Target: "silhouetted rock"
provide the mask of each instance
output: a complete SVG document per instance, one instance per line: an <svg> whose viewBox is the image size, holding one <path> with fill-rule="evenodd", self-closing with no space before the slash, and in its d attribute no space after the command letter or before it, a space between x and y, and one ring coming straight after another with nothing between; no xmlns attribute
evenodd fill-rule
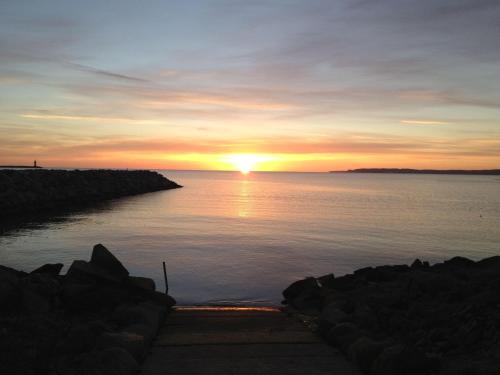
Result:
<svg viewBox="0 0 500 375"><path fill-rule="evenodd" d="M491 369L497 369L500 360L500 334L500 325L497 320L500 313L500 257L496 256L476 262L460 256L431 266L427 263L416 259L410 267L405 265L370 267L357 270L352 274L318 281L316 290L311 279L297 281L286 289L288 297L285 302L294 306L300 314L310 315L308 319L328 341L350 357L365 374L395 375L406 374L492 374ZM294 303L297 297L305 294L311 298L301 298L302 305Z"/></svg>
<svg viewBox="0 0 500 375"><path fill-rule="evenodd" d="M292 283L284 292L283 290L283 295L290 305L294 307L299 309L314 308L319 304L319 299L320 297L319 292L320 288L316 279L312 277L311 277Z"/></svg>
<svg viewBox="0 0 500 375"><path fill-rule="evenodd" d="M349 357L355 362L363 373L368 374L370 373L373 364L383 350L384 348L384 344L363 336L359 338L349 347L348 352Z"/></svg>
<svg viewBox="0 0 500 375"><path fill-rule="evenodd" d="M149 278L141 277L129 276L128 281L129 285L133 288L136 288L148 291L154 292L156 288L154 280Z"/></svg>
<svg viewBox="0 0 500 375"><path fill-rule="evenodd" d="M57 276L60 272L63 267L63 263L57 263L53 264L46 264L36 269L31 272L32 274L36 273L49 274L53 276Z"/></svg>
<svg viewBox="0 0 500 375"><path fill-rule="evenodd" d="M85 281L90 282L96 281L114 283L118 284L123 281L123 277L111 273L107 270L96 266L92 263L81 260L75 260L71 265L67 273L66 277L71 280Z"/></svg>
<svg viewBox="0 0 500 375"><path fill-rule="evenodd" d="M111 332L107 333L104 333L98 338L95 346L96 350L100 350L108 348L118 347L124 349L130 354L139 362L143 360L145 355L146 347L146 342L144 336L133 333L127 332Z"/></svg>
<svg viewBox="0 0 500 375"><path fill-rule="evenodd" d="M75 362L77 363L75 367L78 374L93 375L102 375L106 374L113 375L135 375L139 370L139 365L132 355L122 348L118 347L113 347L86 353L77 358Z"/></svg>
<svg viewBox="0 0 500 375"><path fill-rule="evenodd" d="M63 375L100 374L135 374L138 369L138 362L142 361L168 311L176 303L172 297L154 290L154 282L149 278L129 277L128 272L119 261L102 245L97 245L94 249L91 262L79 260L73 262L66 275L58 275L62 265L56 264L44 265L29 274L0 266L0 373L25 375L57 373Z"/></svg>
<svg viewBox="0 0 500 375"><path fill-rule="evenodd" d="M106 271L118 279L122 280L126 278L129 274L129 273L119 260L106 248L102 244L98 244L94 246L90 262L93 265Z"/></svg>

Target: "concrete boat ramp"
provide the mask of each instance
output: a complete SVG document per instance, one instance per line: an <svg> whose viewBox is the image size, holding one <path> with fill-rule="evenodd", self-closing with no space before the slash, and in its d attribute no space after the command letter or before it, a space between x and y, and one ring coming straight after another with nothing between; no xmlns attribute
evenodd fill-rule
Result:
<svg viewBox="0 0 500 375"><path fill-rule="evenodd" d="M181 307L174 310L166 320L152 348L152 352L144 363L141 375L193 375L197 374L210 375L262 375L266 374L315 375L325 374L334 375L359 375L359 371L336 350L328 345L299 321L286 315L276 308L232 307Z"/></svg>

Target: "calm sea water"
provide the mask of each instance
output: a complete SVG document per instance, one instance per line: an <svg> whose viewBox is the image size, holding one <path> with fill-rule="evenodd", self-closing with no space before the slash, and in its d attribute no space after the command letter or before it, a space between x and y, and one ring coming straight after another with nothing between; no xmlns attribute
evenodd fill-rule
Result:
<svg viewBox="0 0 500 375"><path fill-rule="evenodd" d="M500 178L491 176L402 175L293 173L252 173L246 176L233 172L166 171L162 173L186 187L181 189L158 192L116 200L99 208L70 215L45 224L9 232L0 239L0 263L28 271L46 262L63 262L67 268L73 259L89 259L93 244L102 243L115 253L132 274L154 277L159 289L163 288L162 262L166 260L171 294L182 304L229 303L279 304L281 292L290 282L309 275L320 275L332 272L341 275L368 265L409 263L417 257L434 262L458 255L478 259L500 253Z"/></svg>

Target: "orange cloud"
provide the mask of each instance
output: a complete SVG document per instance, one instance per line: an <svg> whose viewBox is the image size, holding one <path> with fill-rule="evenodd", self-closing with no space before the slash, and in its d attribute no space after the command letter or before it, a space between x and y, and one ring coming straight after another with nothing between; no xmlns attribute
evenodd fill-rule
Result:
<svg viewBox="0 0 500 375"><path fill-rule="evenodd" d="M118 167L220 169L235 169L230 155L241 154L251 155L252 160L256 160L255 167L260 170L326 170L373 166L443 168L497 168L500 164L500 140L480 138L470 139L436 139L397 137L384 135L356 133L340 134L336 137L322 137L307 139L288 137L244 139L199 139L165 138L157 139L134 137L96 137L78 138L47 133L43 131L30 129L29 133L11 133L0 149L0 158L3 163L27 163L35 158L45 165L91 167L101 166Z"/></svg>

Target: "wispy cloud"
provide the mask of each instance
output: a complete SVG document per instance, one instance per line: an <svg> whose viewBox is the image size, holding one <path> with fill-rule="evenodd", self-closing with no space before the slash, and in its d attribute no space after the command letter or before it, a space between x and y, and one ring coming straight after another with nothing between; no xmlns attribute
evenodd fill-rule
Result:
<svg viewBox="0 0 500 375"><path fill-rule="evenodd" d="M93 74L107 78L129 81L134 82L145 83L149 81L145 79L110 71L99 69L94 67L72 62L63 63L72 68L85 72Z"/></svg>
<svg viewBox="0 0 500 375"><path fill-rule="evenodd" d="M80 121L103 122L133 123L148 124L164 124L166 121L147 119L110 117L98 116L86 116L70 115L50 113L43 113L43 110L42 113L30 113L20 114L20 117L32 119L51 120L61 120Z"/></svg>
<svg viewBox="0 0 500 375"><path fill-rule="evenodd" d="M453 124L450 122L442 121L430 120L402 120L399 122L403 124L416 125L446 125Z"/></svg>

